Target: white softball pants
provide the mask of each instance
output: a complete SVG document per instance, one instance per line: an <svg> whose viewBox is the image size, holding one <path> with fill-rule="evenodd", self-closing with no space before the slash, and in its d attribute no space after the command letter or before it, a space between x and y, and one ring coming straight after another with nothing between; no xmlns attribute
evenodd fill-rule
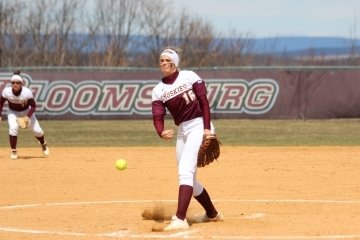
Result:
<svg viewBox="0 0 360 240"><path fill-rule="evenodd" d="M178 169L178 173L179 185L186 185L193 186L193 196L199 196L203 190L203 187L200 182L198 182L196 178L197 166L197 159L198 151L200 147L204 132L203 117L198 118L194 119L181 123L178 127L177 139L176 144L176 154ZM211 122L211 129L212 133L215 133L215 128Z"/></svg>
<svg viewBox="0 0 360 240"><path fill-rule="evenodd" d="M11 110L12 109L8 109L8 115L7 113L9 128L9 135L13 136L17 136L18 134L19 127L16 119L18 118L16 117L21 117L26 116L26 115L30 109L25 110L20 112ZM30 119L30 122L29 127L33 132L36 137L40 137L44 134L42 129L40 126L35 114L33 114Z"/></svg>

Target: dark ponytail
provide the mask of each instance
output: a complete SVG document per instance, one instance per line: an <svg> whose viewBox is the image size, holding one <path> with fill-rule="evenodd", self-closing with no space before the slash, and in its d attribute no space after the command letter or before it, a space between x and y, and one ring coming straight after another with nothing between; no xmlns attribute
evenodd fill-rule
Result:
<svg viewBox="0 0 360 240"><path fill-rule="evenodd" d="M19 70L16 71L12 74L17 75L22 76L20 75L21 73L21 71Z"/></svg>

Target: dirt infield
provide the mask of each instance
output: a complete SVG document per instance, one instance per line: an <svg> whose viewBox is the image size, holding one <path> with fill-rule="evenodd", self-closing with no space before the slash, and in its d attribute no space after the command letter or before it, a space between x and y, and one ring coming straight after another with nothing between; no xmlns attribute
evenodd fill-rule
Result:
<svg viewBox="0 0 360 240"><path fill-rule="evenodd" d="M170 233L152 231L153 227L164 226L176 208L177 190L177 179L174 148L51 148L51 157L43 158L39 148L29 148L19 149L20 160L9 160L9 149L2 148L0 160L0 239L42 240L115 239L305 239L360 239L360 147L234 147L224 146L219 161L198 171L199 179L205 186L215 202L216 207L224 214L225 222L213 223L192 224L189 230ZM194 216L203 212L198 203L192 199L188 216L190 223ZM164 218L156 221L143 219L141 215L144 210L160 213ZM128 160L128 169L121 171L116 170L115 161L118 157Z"/></svg>

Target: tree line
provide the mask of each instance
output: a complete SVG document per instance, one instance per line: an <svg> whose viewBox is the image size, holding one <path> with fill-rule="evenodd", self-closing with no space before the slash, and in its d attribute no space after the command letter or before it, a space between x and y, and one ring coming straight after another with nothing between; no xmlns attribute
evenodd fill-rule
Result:
<svg viewBox="0 0 360 240"><path fill-rule="evenodd" d="M191 15L184 9L175 14L174 7L170 1L162 0L36 0L29 1L23 0L0 0L0 68L15 66L62 66L117 67L158 67L158 59L160 51L166 46L176 46L182 48L182 66L198 67L221 66L251 66L288 65L299 65L358 64L358 60L350 54L348 58L332 59L317 57L310 49L307 57L300 59L292 58L285 54L259 54L252 40L251 33L239 33L232 29L230 36L217 31L211 23L200 17Z"/></svg>

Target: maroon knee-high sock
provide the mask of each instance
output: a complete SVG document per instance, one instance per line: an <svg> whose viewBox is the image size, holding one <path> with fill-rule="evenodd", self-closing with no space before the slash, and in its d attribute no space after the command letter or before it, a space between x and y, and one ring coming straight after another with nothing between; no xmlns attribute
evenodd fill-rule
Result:
<svg viewBox="0 0 360 240"><path fill-rule="evenodd" d="M218 213L213 204L208 193L207 192L205 188L204 188L201 194L195 197L194 197L202 206L205 210L208 217L212 218L216 217Z"/></svg>
<svg viewBox="0 0 360 240"><path fill-rule="evenodd" d="M9 137L10 145L11 149L16 149L17 145L17 136L8 135L10 136Z"/></svg>
<svg viewBox="0 0 360 240"><path fill-rule="evenodd" d="M179 186L178 205L176 215L179 219L184 220L186 216L187 210L191 200L193 191L193 187L188 185L181 185Z"/></svg>
<svg viewBox="0 0 360 240"><path fill-rule="evenodd" d="M44 144L45 142L44 135L40 137L36 137L36 139L41 143L39 144Z"/></svg>

